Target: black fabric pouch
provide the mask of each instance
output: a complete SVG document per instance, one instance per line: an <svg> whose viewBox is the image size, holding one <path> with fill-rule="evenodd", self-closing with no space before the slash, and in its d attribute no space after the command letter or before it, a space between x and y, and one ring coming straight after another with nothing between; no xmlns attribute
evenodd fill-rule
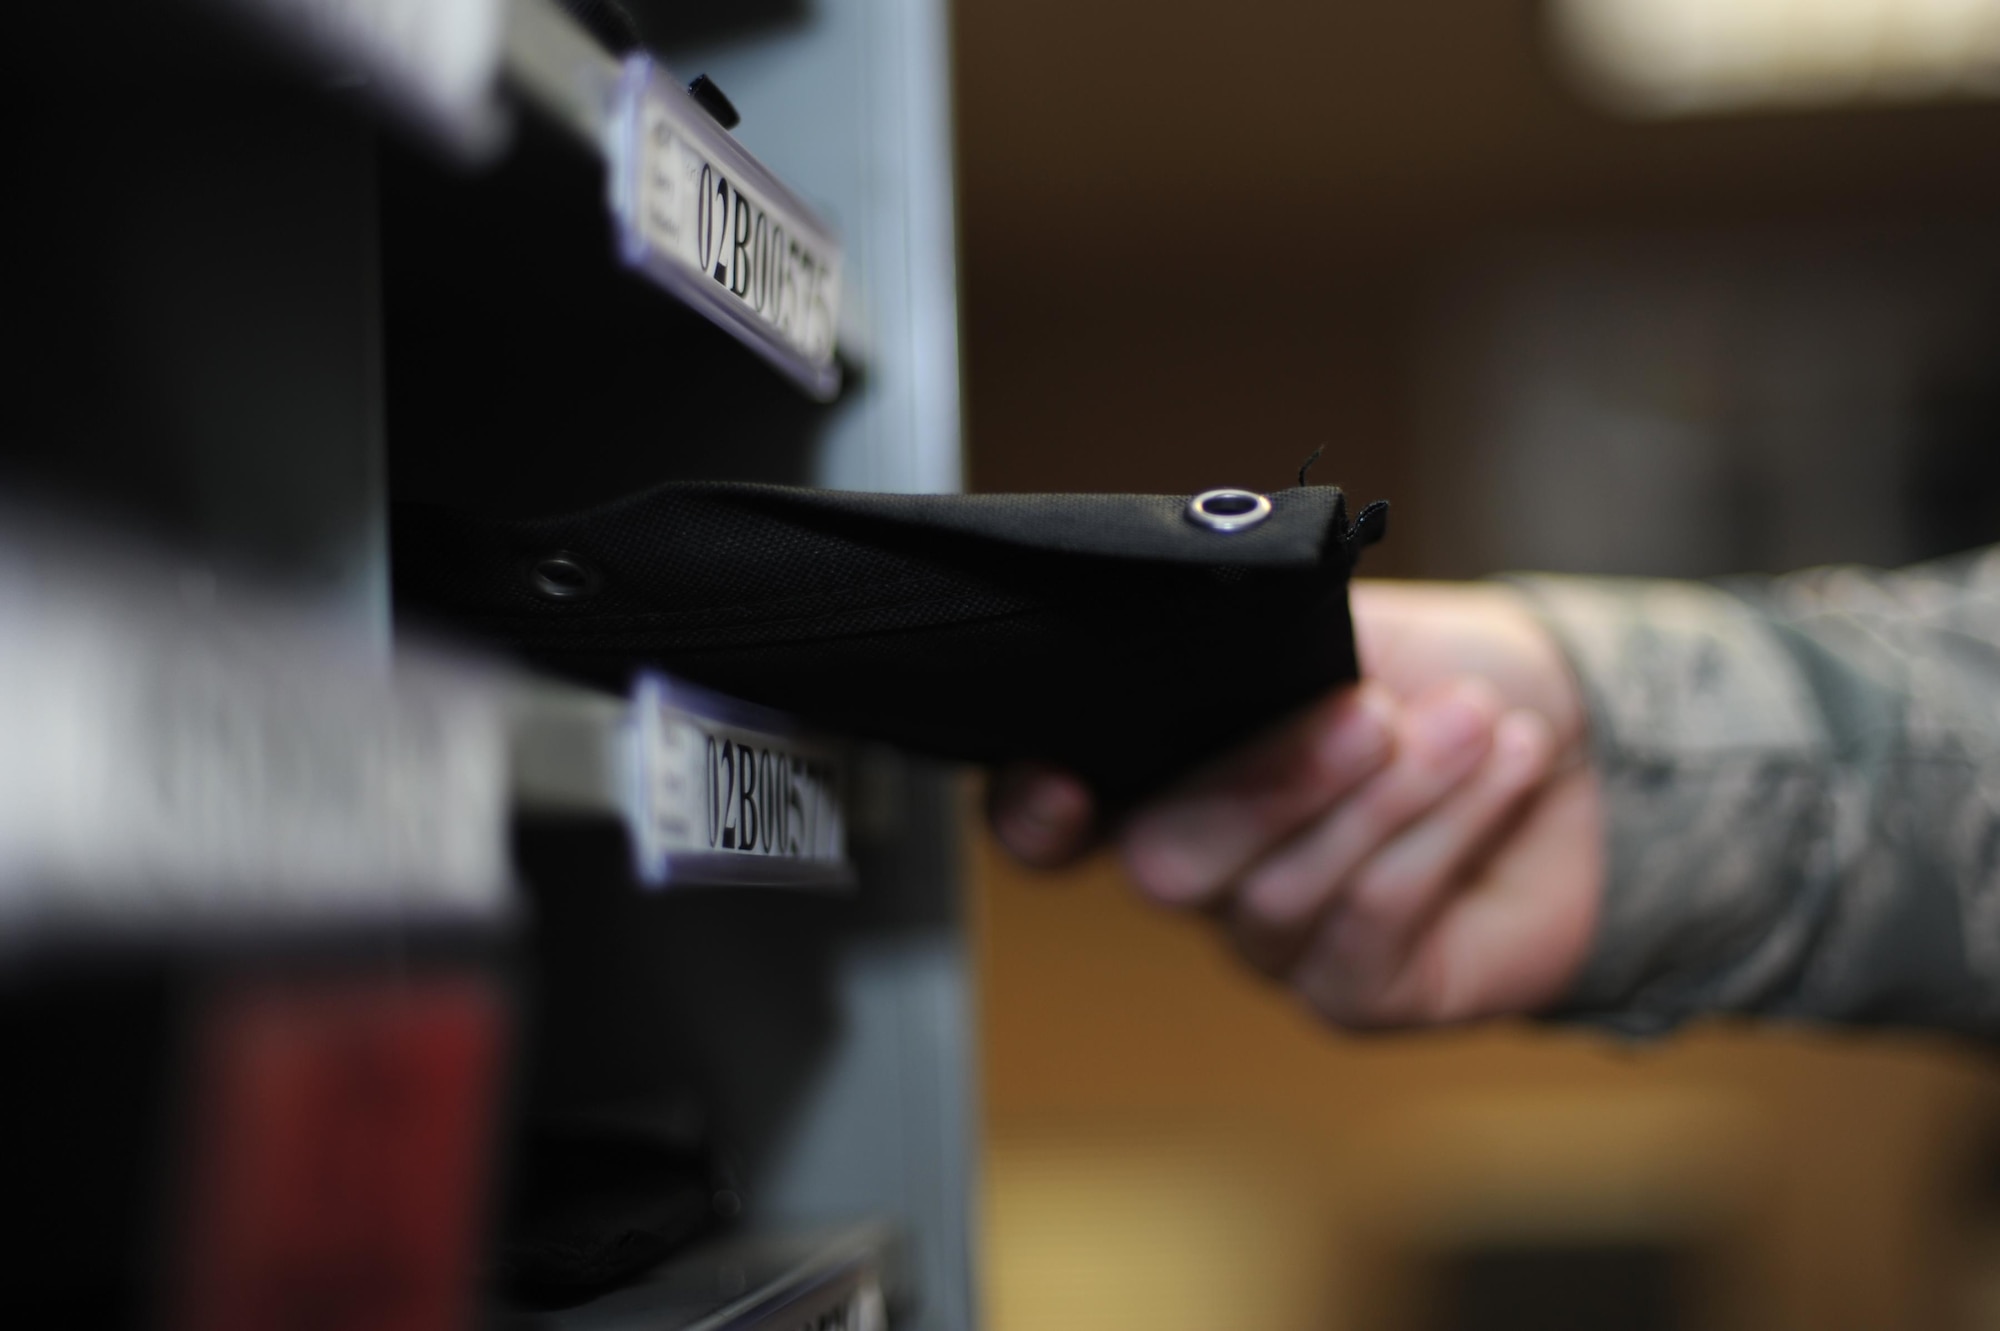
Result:
<svg viewBox="0 0 2000 1331"><path fill-rule="evenodd" d="M983 764L1035 759L1077 770L1112 807L1127 805L1357 673L1345 588L1359 550L1383 534L1387 506L1371 505L1351 524L1339 489L1303 486L1269 495L1269 514L1223 512L1254 500L1210 501L1207 523L1183 495L887 495L742 484L674 483L577 515L510 522L430 507L399 506L393 524L398 611L511 649L539 665L621 689L637 667L654 666L737 697L785 709L829 730Z"/></svg>
<svg viewBox="0 0 2000 1331"><path fill-rule="evenodd" d="M620 1284L703 1236L715 1226L713 1200L725 1187L702 1133L677 1125L657 1125L581 1116L530 1123L516 1149L517 1176L502 1228L497 1275L501 1289L514 1301L533 1307L567 1307Z"/></svg>

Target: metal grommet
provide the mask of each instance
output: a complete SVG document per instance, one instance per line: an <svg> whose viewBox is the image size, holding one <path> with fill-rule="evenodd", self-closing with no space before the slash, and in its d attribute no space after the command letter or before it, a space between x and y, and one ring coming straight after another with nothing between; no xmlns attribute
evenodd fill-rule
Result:
<svg viewBox="0 0 2000 1331"><path fill-rule="evenodd" d="M548 599L567 601L584 599L593 595L600 589L602 580L595 568L580 556L567 551L556 551L536 559L528 569L530 586L535 593Z"/></svg>
<svg viewBox="0 0 2000 1331"><path fill-rule="evenodd" d="M1205 491L1190 500L1185 512L1188 520L1217 532L1228 533L1254 528L1266 520L1272 512L1272 501L1265 495L1241 489L1224 488Z"/></svg>

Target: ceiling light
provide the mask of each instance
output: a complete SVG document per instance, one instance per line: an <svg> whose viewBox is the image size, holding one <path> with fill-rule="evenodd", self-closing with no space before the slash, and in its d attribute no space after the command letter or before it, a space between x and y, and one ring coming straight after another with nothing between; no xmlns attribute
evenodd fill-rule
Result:
<svg viewBox="0 0 2000 1331"><path fill-rule="evenodd" d="M1757 107L1815 107L1867 101L1916 101L1969 96L2000 96L2000 0L1549 0L1553 35L1567 65L1597 99L1628 113L1657 117L1710 113Z"/></svg>

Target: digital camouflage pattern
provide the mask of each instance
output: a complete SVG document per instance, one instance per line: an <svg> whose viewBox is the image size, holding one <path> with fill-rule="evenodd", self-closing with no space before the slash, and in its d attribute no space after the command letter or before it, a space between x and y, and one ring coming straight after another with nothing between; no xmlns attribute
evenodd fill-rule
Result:
<svg viewBox="0 0 2000 1331"><path fill-rule="evenodd" d="M2000 548L1893 572L1839 567L1723 584L1537 576L1516 579L1565 646L1587 695L1606 804L1609 883L1594 951L1563 1012L1638 1034L1657 1033L1703 1011L1937 1027L1988 1037L2000 1034Z"/></svg>

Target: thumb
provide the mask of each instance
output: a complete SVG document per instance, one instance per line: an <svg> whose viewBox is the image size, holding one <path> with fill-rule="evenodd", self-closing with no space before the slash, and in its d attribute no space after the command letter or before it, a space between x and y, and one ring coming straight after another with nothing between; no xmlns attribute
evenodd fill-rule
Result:
<svg viewBox="0 0 2000 1331"><path fill-rule="evenodd" d="M1032 764L1017 764L995 775L989 787L988 816L995 835L1008 852L1027 866L1046 869L1059 867L1079 857L1089 844L1094 816L1094 802L1089 790L1077 777L1058 769Z"/></svg>

